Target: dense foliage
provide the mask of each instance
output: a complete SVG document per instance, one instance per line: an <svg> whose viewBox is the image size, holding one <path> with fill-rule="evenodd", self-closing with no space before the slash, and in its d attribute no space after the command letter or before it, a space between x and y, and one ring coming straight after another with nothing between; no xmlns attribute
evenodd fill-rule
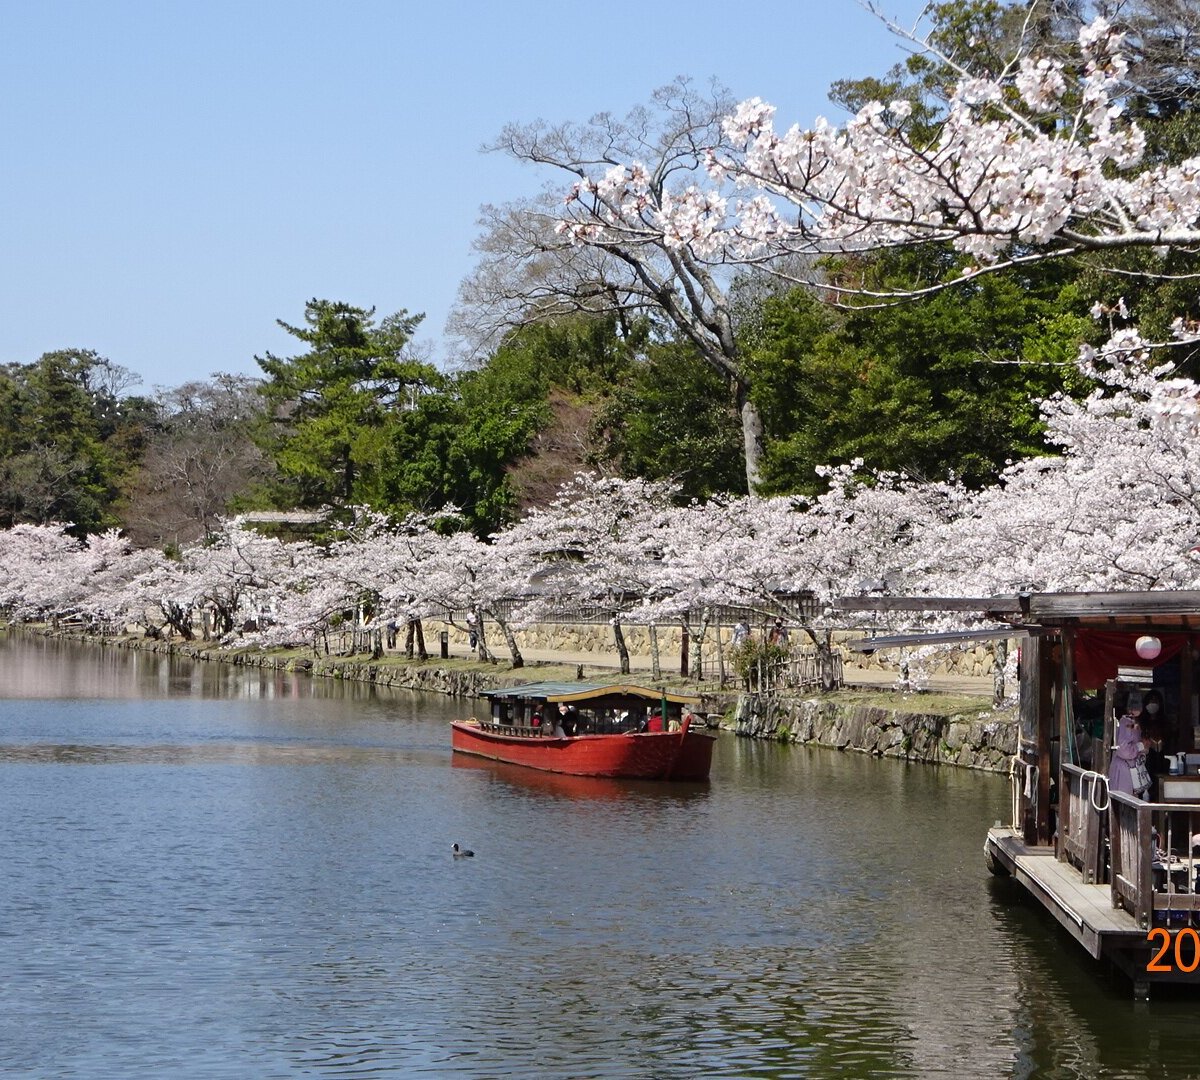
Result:
<svg viewBox="0 0 1200 1080"><path fill-rule="evenodd" d="M66 349L48 353L29 365L10 364L0 368L0 524L68 522L80 536L118 523L114 505L123 484L140 458L152 409L144 400L120 395L133 379L129 372L89 350Z"/></svg>

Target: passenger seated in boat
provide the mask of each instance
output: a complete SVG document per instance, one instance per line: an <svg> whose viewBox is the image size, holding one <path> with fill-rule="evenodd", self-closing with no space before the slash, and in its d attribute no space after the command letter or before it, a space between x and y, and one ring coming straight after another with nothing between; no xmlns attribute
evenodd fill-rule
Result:
<svg viewBox="0 0 1200 1080"><path fill-rule="evenodd" d="M579 725L579 714L577 709L564 703L559 703L559 718L566 737L574 737L577 733Z"/></svg>
<svg viewBox="0 0 1200 1080"><path fill-rule="evenodd" d="M565 739L567 736L560 717L554 717L552 728L547 725L547 733L552 737L558 739Z"/></svg>
<svg viewBox="0 0 1200 1080"><path fill-rule="evenodd" d="M658 712L654 712L650 716L647 722L645 730L649 732L662 732L664 729L662 714Z"/></svg>
<svg viewBox="0 0 1200 1080"><path fill-rule="evenodd" d="M532 714L530 721L530 726L539 730L539 733L543 723L543 718L540 708L536 708Z"/></svg>

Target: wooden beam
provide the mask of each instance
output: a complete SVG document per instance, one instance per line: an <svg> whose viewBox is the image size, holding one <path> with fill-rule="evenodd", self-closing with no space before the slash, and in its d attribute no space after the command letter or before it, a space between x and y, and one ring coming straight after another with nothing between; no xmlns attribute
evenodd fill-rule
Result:
<svg viewBox="0 0 1200 1080"><path fill-rule="evenodd" d="M1020 597L1007 596L983 598L875 596L847 596L838 598L834 602L834 606L841 611L954 611L984 613L1019 614L1023 611Z"/></svg>
<svg viewBox="0 0 1200 1080"><path fill-rule="evenodd" d="M1061 593L1031 594L1028 599L1029 617L1035 621L1046 618L1080 618L1114 616L1143 617L1149 620L1161 615L1200 615L1200 591L1189 590L1167 591L1145 592Z"/></svg>
<svg viewBox="0 0 1200 1080"><path fill-rule="evenodd" d="M1041 639L1043 643L1039 658L1038 747L1038 802L1036 820L1038 843L1050 845L1052 838L1050 796L1050 787L1053 780L1051 742L1055 735L1055 719L1052 694L1058 679L1058 665L1054 658L1054 647L1045 639Z"/></svg>
<svg viewBox="0 0 1200 1080"><path fill-rule="evenodd" d="M1038 713L1041 696L1039 682L1043 672L1042 651L1050 646L1042 638L1033 638L1023 645L1020 664L1020 697L1019 701L1020 733L1018 752L1022 764L1026 767L1039 764L1039 745L1040 726ZM1026 844L1034 845L1038 843L1037 823L1032 802L1025 793L1026 774L1022 773L1018 778L1021 788L1019 803L1021 811L1020 827Z"/></svg>

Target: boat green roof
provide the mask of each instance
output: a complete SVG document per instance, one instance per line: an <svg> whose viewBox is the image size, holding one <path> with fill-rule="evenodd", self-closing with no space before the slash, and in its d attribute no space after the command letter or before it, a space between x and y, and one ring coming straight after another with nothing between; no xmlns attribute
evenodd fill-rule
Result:
<svg viewBox="0 0 1200 1080"><path fill-rule="evenodd" d="M582 702L602 697L617 696L638 697L650 702L661 701L664 697L668 702L676 704L698 704L701 699L695 696L649 688L627 683L611 683L589 684L574 682L541 682L484 691L483 696L491 698L515 698L540 700L554 702Z"/></svg>

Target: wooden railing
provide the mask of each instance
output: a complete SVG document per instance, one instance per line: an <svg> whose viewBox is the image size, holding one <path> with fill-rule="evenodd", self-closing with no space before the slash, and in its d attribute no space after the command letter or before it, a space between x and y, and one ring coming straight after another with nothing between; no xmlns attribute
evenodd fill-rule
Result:
<svg viewBox="0 0 1200 1080"><path fill-rule="evenodd" d="M1143 929L1181 919L1200 918L1200 845L1193 847L1193 837L1200 841L1200 803L1149 803L1122 793L1110 793L1103 777L1071 765L1063 765L1058 824L1059 857L1078 869L1085 884L1108 884L1113 907L1128 911Z"/></svg>
<svg viewBox="0 0 1200 1080"><path fill-rule="evenodd" d="M1059 798L1059 856L1080 870L1084 882L1091 884L1103 883L1106 879L1106 863L1104 843L1108 816L1108 792L1106 779L1098 774L1067 764L1062 767L1062 788Z"/></svg>
<svg viewBox="0 0 1200 1080"><path fill-rule="evenodd" d="M1111 893L1113 906L1123 908L1133 914L1139 926L1149 929L1153 902L1153 878L1152 805L1119 792L1110 792L1110 817Z"/></svg>
<svg viewBox="0 0 1200 1080"><path fill-rule="evenodd" d="M1147 929L1156 921L1156 913L1181 913L1186 919L1200 910L1200 895L1196 890L1196 876L1200 866L1200 857L1193 855L1192 837L1200 830L1200 803L1148 803L1125 794L1110 793L1111 894L1113 906L1131 912L1140 927Z"/></svg>
<svg viewBox="0 0 1200 1080"><path fill-rule="evenodd" d="M821 660L815 650L798 650L779 660L753 664L746 678L739 680L728 660L725 663L725 684L735 684L739 682L750 692L765 693L783 689L800 689L821 688L823 684ZM831 688L838 689L844 685L844 664L841 652L835 648L825 659ZM719 682L718 663L716 658L706 656L703 662L703 681Z"/></svg>

